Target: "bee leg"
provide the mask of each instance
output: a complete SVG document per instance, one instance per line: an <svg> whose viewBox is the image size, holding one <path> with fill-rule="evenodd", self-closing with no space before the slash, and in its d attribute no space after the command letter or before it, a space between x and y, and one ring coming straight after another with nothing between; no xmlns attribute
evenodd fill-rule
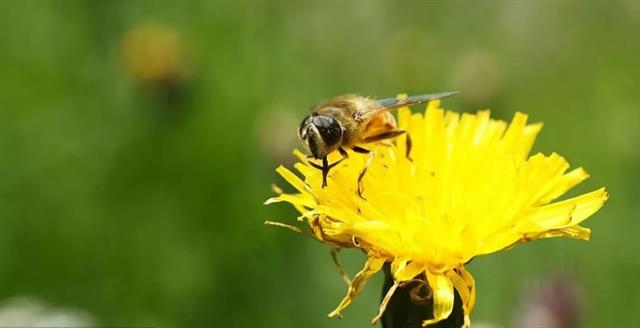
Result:
<svg viewBox="0 0 640 328"><path fill-rule="evenodd" d="M330 168L328 163L327 156L324 156L322 160L323 163L322 168L322 180L323 178L322 184L322 188L325 188L327 185L327 176L329 172Z"/></svg>
<svg viewBox="0 0 640 328"><path fill-rule="evenodd" d="M323 160L323 165L319 165L310 161L308 161L308 164L313 167L321 171L322 171L323 178L323 182L322 187L324 188L326 185L326 177L328 173L329 169L329 166L326 157L324 157Z"/></svg>
<svg viewBox="0 0 640 328"><path fill-rule="evenodd" d="M353 146L351 149L355 152L363 154L369 154L370 152L370 150L357 146Z"/></svg>
<svg viewBox="0 0 640 328"><path fill-rule="evenodd" d="M346 158L348 158L348 154L344 148L340 147L338 150L343 157L343 159Z"/></svg>
<svg viewBox="0 0 640 328"><path fill-rule="evenodd" d="M407 133L406 136L405 144L406 152L406 157L409 161L413 162L412 158L410 156L411 151L412 147L412 140L409 133Z"/></svg>
<svg viewBox="0 0 640 328"><path fill-rule="evenodd" d="M323 167L320 165L316 164L312 162L308 162L309 165L321 171L323 170Z"/></svg>
<svg viewBox="0 0 640 328"><path fill-rule="evenodd" d="M377 135L370 136L364 139L365 144L366 143L370 143L379 141L393 138L406 132L405 130L393 130L385 132Z"/></svg>
<svg viewBox="0 0 640 328"><path fill-rule="evenodd" d="M339 151L342 156L339 160L329 165L329 170L331 169L347 158L348 158L348 153L342 148L338 148Z"/></svg>
<svg viewBox="0 0 640 328"><path fill-rule="evenodd" d="M322 171L323 181L322 186L323 188L327 186L327 177L330 170L348 157L348 153L343 148L339 148L339 151L342 156L342 158L335 162L331 164L328 163L328 161L327 156L323 157L322 162L322 166L309 161L308 162L309 165L321 171Z"/></svg>
<svg viewBox="0 0 640 328"><path fill-rule="evenodd" d="M366 200L363 196L364 188L363 183L363 179L366 173L374 158L375 153L373 152L369 152L369 157L365 166L358 176L357 185L358 183L358 191L357 189L358 196L364 200Z"/></svg>

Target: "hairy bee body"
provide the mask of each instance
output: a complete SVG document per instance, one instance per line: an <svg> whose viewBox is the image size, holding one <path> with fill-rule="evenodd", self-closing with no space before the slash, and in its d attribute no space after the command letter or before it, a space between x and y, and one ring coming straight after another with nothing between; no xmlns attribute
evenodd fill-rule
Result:
<svg viewBox="0 0 640 328"><path fill-rule="evenodd" d="M365 143L366 138L388 131L395 130L396 126L395 118L389 111L383 110L383 107L375 100L365 97L353 94L349 94L333 98L319 105L313 110L312 115L334 117L342 127L343 133L341 147L349 147Z"/></svg>
<svg viewBox="0 0 640 328"><path fill-rule="evenodd" d="M331 168L347 157L347 152L342 148L350 148L358 152L365 153L369 151L359 146L359 145L393 138L405 132L397 128L396 121L390 110L403 106L425 103L432 100L451 96L457 92L447 92L435 94L423 95L401 98L389 98L376 100L353 94L338 96L328 100L315 107L309 115L302 121L298 129L298 135L301 141L315 159L322 159L322 166L313 165L323 170L323 186L326 186L326 176ZM328 164L327 155L338 150L344 157L336 163ZM410 144L406 147L410 152ZM406 141L410 143L410 137Z"/></svg>

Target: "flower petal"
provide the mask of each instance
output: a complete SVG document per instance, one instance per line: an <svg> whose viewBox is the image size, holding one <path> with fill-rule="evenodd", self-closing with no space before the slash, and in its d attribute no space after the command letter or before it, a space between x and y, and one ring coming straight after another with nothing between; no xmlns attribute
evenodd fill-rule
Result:
<svg viewBox="0 0 640 328"><path fill-rule="evenodd" d="M537 208L522 220L517 230L525 232L538 232L566 227L578 224L590 216L602 207L608 196L605 188L601 189L566 200Z"/></svg>
<svg viewBox="0 0 640 328"><path fill-rule="evenodd" d="M454 297L453 284L450 278L443 274L435 274L428 271L426 273L429 284L432 290L433 300L433 319L425 320L423 323L423 327L446 319L452 313L454 302Z"/></svg>
<svg viewBox="0 0 640 328"><path fill-rule="evenodd" d="M304 186L304 182L292 172L284 166L280 165L276 170L282 177L301 193L305 193L306 191Z"/></svg>
<svg viewBox="0 0 640 328"><path fill-rule="evenodd" d="M608 197L605 187L595 191L563 201L540 207L537 207L527 213L523 213L524 218L519 218L518 222L511 228L495 234L486 239L478 254L485 254L512 247L520 242L536 239L563 236L567 236L572 238L589 240L590 230L577 225L601 208Z"/></svg>
<svg viewBox="0 0 640 328"><path fill-rule="evenodd" d="M264 204L266 205L279 202L286 202L291 204L295 206L296 205L311 208L316 206L315 202L311 198L304 194L282 194L275 197L269 198ZM302 214L306 211L301 211Z"/></svg>
<svg viewBox="0 0 640 328"><path fill-rule="evenodd" d="M465 319L465 321L470 321L469 317L474 308L476 297L475 282L471 274L465 269L463 265L462 265L448 272L447 276L451 279L454 287L456 289L462 300Z"/></svg>
<svg viewBox="0 0 640 328"><path fill-rule="evenodd" d="M369 278L380 270L385 262L385 259L380 258L371 256L367 259L363 269L359 272L356 275L353 279L346 295L336 309L331 312L328 316L331 317L337 316L341 316L341 311L345 309L360 292Z"/></svg>
<svg viewBox="0 0 640 328"><path fill-rule="evenodd" d="M409 259L395 259L391 264L391 272L393 276L395 281L401 283L412 279L425 270L425 265L421 263L416 262Z"/></svg>
<svg viewBox="0 0 640 328"><path fill-rule="evenodd" d="M562 195L572 188L580 183L589 177L589 175L582 167L578 167L580 168L575 169L559 178L555 185L553 189L546 194L541 196L536 204L544 204L548 203L558 197Z"/></svg>
<svg viewBox="0 0 640 328"><path fill-rule="evenodd" d="M555 230L551 230L543 233L537 236L537 238L544 238L563 237L567 237L584 240L589 240L590 236L591 230L578 225L573 226Z"/></svg>

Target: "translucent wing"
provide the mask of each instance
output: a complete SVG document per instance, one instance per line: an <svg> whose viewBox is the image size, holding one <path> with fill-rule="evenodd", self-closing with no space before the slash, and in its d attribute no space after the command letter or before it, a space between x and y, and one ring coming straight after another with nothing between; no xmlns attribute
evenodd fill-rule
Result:
<svg viewBox="0 0 640 328"><path fill-rule="evenodd" d="M381 108L386 110L393 109L404 106L409 106L413 105L426 103L433 100L445 98L454 95L458 93L456 90L452 92L444 92L440 93L430 94L411 96L404 99L393 98L389 98L377 100L377 103L383 107Z"/></svg>

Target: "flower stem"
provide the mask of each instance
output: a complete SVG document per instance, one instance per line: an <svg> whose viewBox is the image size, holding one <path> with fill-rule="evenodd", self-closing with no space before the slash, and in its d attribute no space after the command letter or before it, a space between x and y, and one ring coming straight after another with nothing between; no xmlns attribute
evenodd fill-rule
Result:
<svg viewBox="0 0 640 328"><path fill-rule="evenodd" d="M412 289L418 286L418 283L410 283L397 289L391 299L381 320L383 328L421 328L423 321L433 318L433 299L429 298L419 303L415 303L411 298L410 293ZM459 328L463 326L464 322L464 316L462 306L462 302L457 292L455 292L454 309L450 316L444 320L429 326L429 328ZM387 262L383 268L385 275L385 281L383 287L382 296L386 295L387 291L393 284L393 280L390 273L390 266Z"/></svg>

